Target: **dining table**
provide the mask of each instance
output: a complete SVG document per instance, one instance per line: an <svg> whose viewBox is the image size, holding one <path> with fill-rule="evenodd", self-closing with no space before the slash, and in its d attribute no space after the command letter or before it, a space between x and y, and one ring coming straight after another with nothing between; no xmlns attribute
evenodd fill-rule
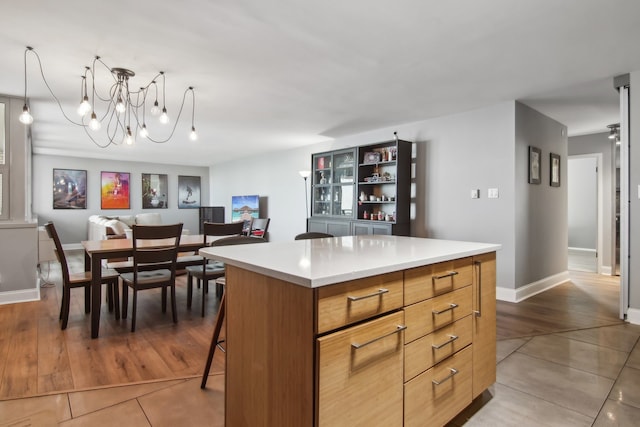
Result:
<svg viewBox="0 0 640 427"><path fill-rule="evenodd" d="M85 254L85 271L91 271L91 337L95 339L99 336L100 313L102 296L101 293L101 285L102 261L108 259L129 257L133 255L133 240L129 238L123 239L95 240L81 241ZM179 252L186 252L197 251L204 246L204 239L203 235L182 235L179 242Z"/></svg>

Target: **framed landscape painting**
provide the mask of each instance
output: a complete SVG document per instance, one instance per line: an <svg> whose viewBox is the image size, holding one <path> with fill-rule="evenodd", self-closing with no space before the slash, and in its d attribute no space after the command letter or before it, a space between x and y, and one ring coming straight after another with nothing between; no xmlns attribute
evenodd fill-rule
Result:
<svg viewBox="0 0 640 427"><path fill-rule="evenodd" d="M142 209L168 209L168 176L165 174L148 174L142 173Z"/></svg>
<svg viewBox="0 0 640 427"><path fill-rule="evenodd" d="M53 209L86 209L87 170L58 169L53 169Z"/></svg>
<svg viewBox="0 0 640 427"><path fill-rule="evenodd" d="M101 209L130 209L130 195L129 191L130 173L124 172L103 172L101 174Z"/></svg>
<svg viewBox="0 0 640 427"><path fill-rule="evenodd" d="M178 209L191 209L200 207L200 176L178 176Z"/></svg>

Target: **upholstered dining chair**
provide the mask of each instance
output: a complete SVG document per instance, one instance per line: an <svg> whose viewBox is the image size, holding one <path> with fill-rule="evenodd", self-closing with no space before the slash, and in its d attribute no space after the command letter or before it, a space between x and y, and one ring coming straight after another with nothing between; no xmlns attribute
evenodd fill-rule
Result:
<svg viewBox="0 0 640 427"><path fill-rule="evenodd" d="M90 313L91 279L91 272L70 273L66 257L56 229L52 221L45 224L45 228L48 235L54 242L56 256L61 265L62 275L62 298L59 318L62 330L67 328L70 309L70 289L83 287L85 294L85 313ZM120 319L120 308L118 292L118 283L119 277L116 271L104 269L102 272L102 280L103 284L107 284L107 297L110 311L115 310L116 319Z"/></svg>
<svg viewBox="0 0 640 427"><path fill-rule="evenodd" d="M220 341L220 335L226 314L225 292L223 291L218 312L214 324L214 330L206 363L201 384L203 390L206 386L207 380L210 370L215 351L215 350L222 341ZM247 236L238 236L234 237L227 237L213 241L211 246L237 245L244 244L266 243L266 240ZM226 282L224 276L222 276L215 280L226 287Z"/></svg>
<svg viewBox="0 0 640 427"><path fill-rule="evenodd" d="M177 323L176 297L175 292L176 262L183 223L163 225L134 225L132 229L133 259L133 271L120 274L123 282L122 299L122 317L126 319L128 308L128 287L133 290L132 314L131 323L131 331L135 332L136 325L137 299L138 291L156 288L162 288L162 313L166 312L167 298L167 288L170 288L173 323Z"/></svg>
<svg viewBox="0 0 640 427"><path fill-rule="evenodd" d="M305 232L307 233L302 233L295 236L294 240L304 240L309 239L324 238L335 237L331 234L319 232Z"/></svg>
<svg viewBox="0 0 640 427"><path fill-rule="evenodd" d="M193 278L197 280L198 287L199 289L202 281L202 287L201 316L204 317L205 309L205 294L208 293L208 282L224 275L224 264L217 262L209 262L205 257L200 257L202 262L198 265L187 266L186 269L188 275L187 284L187 308L191 308L193 291ZM203 246L208 246L214 244L216 239L225 238L222 236L240 236L243 231L243 222L225 223L219 223L203 222ZM221 292L216 291L217 295L221 295Z"/></svg>

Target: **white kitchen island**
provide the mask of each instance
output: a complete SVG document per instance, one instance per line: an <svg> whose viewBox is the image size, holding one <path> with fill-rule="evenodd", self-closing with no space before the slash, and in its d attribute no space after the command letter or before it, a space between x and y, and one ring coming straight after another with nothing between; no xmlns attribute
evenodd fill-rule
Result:
<svg viewBox="0 0 640 427"><path fill-rule="evenodd" d="M495 380L495 252L500 245L392 236L371 236L367 235L249 245L221 246L200 249L202 256L226 262L226 379L225 417L227 426L439 425L446 423Z"/></svg>

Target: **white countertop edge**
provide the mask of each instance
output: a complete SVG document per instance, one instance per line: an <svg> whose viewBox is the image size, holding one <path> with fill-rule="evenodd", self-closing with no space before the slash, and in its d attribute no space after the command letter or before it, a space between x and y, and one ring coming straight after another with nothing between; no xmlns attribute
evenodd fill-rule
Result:
<svg viewBox="0 0 640 427"><path fill-rule="evenodd" d="M470 256L496 251L501 248L501 244L493 244L469 242L459 242L465 245L474 245L470 249L445 252L438 255L384 264L376 267L362 268L354 268L350 270L336 273L329 273L315 277L306 277L302 275L275 269L259 264L241 260L234 256L216 255L215 251L225 247L224 246L199 249L199 254L205 257L215 259L237 267L306 287L314 288L377 275L389 273ZM262 246L271 245L268 243L259 245ZM246 248L246 245L241 245Z"/></svg>

